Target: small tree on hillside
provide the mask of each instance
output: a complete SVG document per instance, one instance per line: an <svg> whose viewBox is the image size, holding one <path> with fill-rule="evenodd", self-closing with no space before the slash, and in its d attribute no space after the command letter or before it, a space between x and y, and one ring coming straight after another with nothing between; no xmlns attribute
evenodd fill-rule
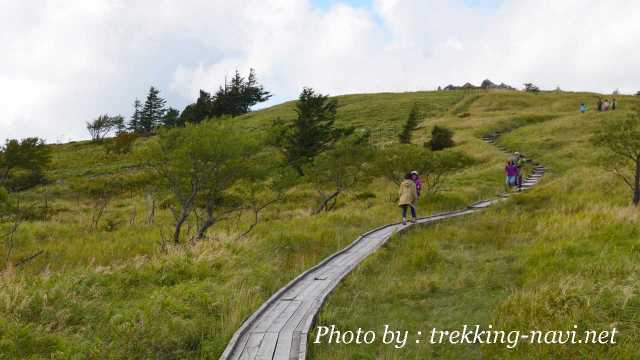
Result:
<svg viewBox="0 0 640 360"><path fill-rule="evenodd" d="M165 100L159 96L160 91L154 87L150 87L149 93L140 113L139 132L144 135L149 135L153 134L158 126L162 124L162 120L166 111L165 106L166 100Z"/></svg>
<svg viewBox="0 0 640 360"><path fill-rule="evenodd" d="M436 151L455 146L453 139L453 131L445 127L438 126L434 126L431 133L431 140L426 143L425 146L429 147L432 151Z"/></svg>
<svg viewBox="0 0 640 360"><path fill-rule="evenodd" d="M127 126L127 128L130 132L137 133L141 133L142 131L141 126L140 128L141 115L142 105L140 101L141 100L136 99L134 102L134 111L131 117Z"/></svg>
<svg viewBox="0 0 640 360"><path fill-rule="evenodd" d="M525 92L537 93L541 92L540 91L539 87L531 83L526 83L524 84L525 88Z"/></svg>
<svg viewBox="0 0 640 360"><path fill-rule="evenodd" d="M371 172L367 170L373 157L374 149L369 142L369 132L361 134L354 134L339 141L334 148L320 155L309 170L311 176L321 189L325 186L331 189L328 194L320 190L321 199L320 204L315 213L332 210L336 205L338 196L344 192L354 187L357 183L365 181L369 176Z"/></svg>
<svg viewBox="0 0 640 360"><path fill-rule="evenodd" d="M399 141L403 144L407 144L411 143L412 132L418 128L418 111L417 106L415 102L411 109L407 120L403 127L403 129L399 136Z"/></svg>
<svg viewBox="0 0 640 360"><path fill-rule="evenodd" d="M296 105L296 110L297 117L291 125L286 125L280 120L275 120L271 143L280 148L290 165L297 171L300 176L304 175L303 167L312 162L314 158L331 147L342 135L352 132L352 129L341 130L334 127L337 109L337 101L329 99L328 95L316 94L311 88L304 88Z"/></svg>
<svg viewBox="0 0 640 360"><path fill-rule="evenodd" d="M0 270L10 267L11 259L16 244L15 241L15 236L20 226L25 220L25 215L23 211L20 207L20 203L11 197L5 188L0 186L0 246L2 246L2 253L0 253Z"/></svg>
<svg viewBox="0 0 640 360"><path fill-rule="evenodd" d="M180 112L176 109L169 107L162 119L162 124L167 127L182 127L185 125L184 124L181 120L180 116Z"/></svg>
<svg viewBox="0 0 640 360"><path fill-rule="evenodd" d="M640 109L637 109L626 118L620 119L608 120L602 123L592 138L593 143L598 146L603 147L607 152L603 160L606 168L617 175L629 186L632 191L632 202L635 207L640 203Z"/></svg>
<svg viewBox="0 0 640 360"><path fill-rule="evenodd" d="M92 208L91 211L91 221L89 229L92 231L96 231L101 220L109 204L115 196L122 192L122 179L114 176L102 176L90 179L80 179L73 182L71 184L73 191L79 194L83 194L86 198L90 199Z"/></svg>
<svg viewBox="0 0 640 360"><path fill-rule="evenodd" d="M180 121L184 124L189 123L200 123L205 119L209 117L213 116L213 100L210 93L203 90L200 90L199 96L195 103L186 106L182 113L180 117Z"/></svg>
<svg viewBox="0 0 640 360"><path fill-rule="evenodd" d="M0 147L0 185L14 191L21 190L36 185L45 181L44 171L50 160L50 151L42 139L33 137L20 140L11 139L7 140L4 146Z"/></svg>
<svg viewBox="0 0 640 360"><path fill-rule="evenodd" d="M106 114L100 116L91 122L87 122L86 126L88 131L91 135L92 141L100 141L113 132L119 133L124 131L124 118L119 115L113 117Z"/></svg>
<svg viewBox="0 0 640 360"><path fill-rule="evenodd" d="M196 209L201 208L204 212L203 216L199 216L199 224L193 239L200 239L204 237L208 229L222 217L230 202L228 190L248 173L248 160L256 152L257 148L250 138L227 127L222 127L215 124L188 125L185 129L173 129L161 132L157 142L151 143L144 156L147 165L155 174L159 185L171 198L170 208L175 220L173 235L173 241L177 244L181 242L182 227Z"/></svg>
<svg viewBox="0 0 640 360"><path fill-rule="evenodd" d="M104 145L107 154L113 154L120 155L130 153L136 140L140 136L134 133L123 132L120 133Z"/></svg>
<svg viewBox="0 0 640 360"><path fill-rule="evenodd" d="M245 230L235 238L239 239L249 234L258 224L260 220L260 214L268 208L282 201L286 198L287 192L297 183L298 179L293 172L295 171L285 163L283 159L279 159L279 154L274 151L267 151L257 154L248 165L250 169L234 188L233 191L239 197L242 204L242 210L251 213L253 220L246 230Z"/></svg>

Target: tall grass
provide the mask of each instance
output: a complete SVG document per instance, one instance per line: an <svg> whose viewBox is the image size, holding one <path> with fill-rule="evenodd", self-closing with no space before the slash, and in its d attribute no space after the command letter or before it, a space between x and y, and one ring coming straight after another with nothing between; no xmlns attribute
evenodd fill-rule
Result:
<svg viewBox="0 0 640 360"><path fill-rule="evenodd" d="M244 319L282 285L329 254L341 248L372 227L397 220L396 186L382 179L363 184L340 200L336 211L312 217L318 191L311 185L299 186L290 193L287 200L262 212L261 222L246 239L234 239L253 222L251 214L239 214L214 226L207 240L193 246L162 248L160 240L170 229L171 215L160 208L152 222L148 221L152 203L143 191L124 194L111 201L97 230L89 229L93 204L72 188L74 180L117 174L135 174L138 170L135 155L107 156L100 144L73 143L53 146L53 165L48 174L53 183L21 194L22 200L42 207L46 196L48 217L27 222L20 227L12 257L0 277L0 359L30 358L35 359L63 358L160 359L216 358ZM603 118L622 114L590 114L581 118L571 111L580 94L541 95L488 93L472 103L471 116L461 119L445 112L460 99L456 93L420 93L351 95L339 97L338 124L369 128L378 145L394 141L413 103L432 116L424 124L441 124L455 130L456 148L477 160L473 165L449 177L445 191L419 200L419 215L456 208L496 194L502 187L502 153L478 139L478 129L492 129L502 121L538 114L558 114L553 119L516 129L501 138L505 144L536 153L555 168L542 187L486 214L408 233L406 237L395 240L369 260L331 298L320 319L345 324L377 324L386 320L411 327L417 314L445 325L468 319L489 320L508 326L532 320L517 311L519 305L533 306L528 299L548 299L562 284L561 277L580 279L569 289L598 307L588 316L601 322L626 319L626 336L637 340L633 312L636 305L633 265L638 252L631 224L635 224L635 213L627 208L623 187L612 186L614 178L595 169L587 139L589 129ZM262 136L274 117L291 118L292 102L233 119L248 136ZM324 347L311 349L316 358L390 357L407 358L394 353L377 353L381 349ZM478 353L476 349L439 350L445 358ZM41 250L45 253L17 268L12 264ZM414 134L418 144L428 137L428 126ZM585 281L587 274L598 271L594 286ZM575 317L585 308L569 308ZM615 266L604 268L610 255ZM387 284L372 290L367 284ZM499 348L486 353L502 355ZM145 146L143 138L135 147ZM603 196L603 188L612 189Z"/></svg>
<svg viewBox="0 0 640 360"><path fill-rule="evenodd" d="M392 240L381 250L368 259L330 297L318 318L317 325L334 325L343 329L370 328L380 330L385 323L414 332L431 328L460 329L463 324L477 324L507 330L570 330L575 323L581 329L609 330L615 326L621 334L617 345L539 345L523 344L514 350L502 345L436 345L411 343L401 350L379 344L366 346L330 344L312 345L312 359L372 358L401 359L425 358L470 359L482 358L547 359L605 358L628 359L640 357L636 344L640 341L638 302L638 245L640 241L637 210L629 206L629 193L616 177L596 166L597 153L587 140L597 123L613 117L625 116L624 112L592 113L581 115L574 111L557 111L580 98L579 94L501 95L482 97L474 106L475 111L462 125L459 119L440 119L445 124L456 124L464 140L469 132L478 135L497 130L504 133L500 140L506 147L533 155L551 168L537 187L483 213L413 231ZM535 108L553 109L557 112L531 112ZM495 112L489 119L486 111ZM470 170L470 178L478 170Z"/></svg>

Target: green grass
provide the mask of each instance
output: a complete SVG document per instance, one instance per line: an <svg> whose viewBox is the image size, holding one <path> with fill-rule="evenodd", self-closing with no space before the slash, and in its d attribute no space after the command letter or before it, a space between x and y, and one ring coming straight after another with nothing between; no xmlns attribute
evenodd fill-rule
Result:
<svg viewBox="0 0 640 360"><path fill-rule="evenodd" d="M427 140L432 126L443 125L455 130L456 149L474 157L475 164L449 177L445 191L420 199L419 214L460 208L473 201L493 196L502 189L503 153L479 140L481 135L496 129L510 130L499 139L507 146L535 156L553 168L538 189L482 214L413 231L392 241L358 268L331 297L318 322L377 327L389 322L409 328L430 323L446 326L489 321L501 326L557 326L573 320L595 327L618 322L625 342L609 351L621 358L637 355L631 344L638 341L636 296L638 248L636 211L628 207L628 194L621 183L595 166L596 153L587 140L599 120L624 115L628 98L620 98L621 112L577 114L578 103L594 94L489 92L472 101L463 100L460 92L421 92L339 96L338 125L371 129L375 144L393 143L415 102L425 117L413 140L418 145ZM136 155L108 156L101 145L84 142L52 146L54 161L47 175L53 183L19 195L41 207L47 197L49 219L26 222L18 231L11 264L40 250L45 253L17 269L12 264L0 274L0 359L28 358L37 359L61 358L154 359L216 358L244 319L283 284L372 227L397 220L396 186L380 178L341 196L336 211L318 216L310 215L318 201L316 188L306 184L293 189L286 201L264 211L260 225L245 239L234 240L252 221L251 214L239 214L212 227L206 242L163 250L159 241L170 231L171 217L166 209L159 209L151 224L147 220L152 204L143 191L124 194L111 201L97 231L89 230L93 203L73 190L74 181L112 175L135 176L140 170ZM509 353L499 348L470 347L391 351L378 347L313 346L313 358L424 358L424 354L449 358L531 356L533 349ZM286 103L233 119L248 136L262 136L275 118L292 119L294 103ZM603 352L603 348L553 348L535 349L551 356L573 358L588 351ZM460 106L471 116L460 118L448 110ZM147 139L135 143L139 149ZM385 284L372 289L368 284Z"/></svg>
<svg viewBox="0 0 640 360"><path fill-rule="evenodd" d="M636 344L640 341L638 304L639 252L638 211L630 206L630 193L620 180L596 166L598 152L589 142L592 131L600 121L626 115L622 112L580 114L575 111L562 112L580 98L575 94L533 96L497 95L483 97L474 104L474 112L464 128L477 136L493 131L507 132L498 140L508 148L533 156L551 168L536 189L480 214L413 231L393 239L380 251L372 256L347 279L328 300L319 316L317 325L334 325L343 329L362 327L380 329L383 324L391 323L396 327L414 332L435 327L442 329L459 329L464 324L477 324L507 330L570 330L575 323L581 329L609 330L615 326L620 333L617 345L521 345L513 351L502 345L417 345L413 343L400 351L385 345L359 346L328 344L312 345L313 359L360 359L475 358L554 359L598 358L630 359L640 356ZM442 119L442 123L462 128L459 119ZM486 111L493 112L491 120L485 119Z"/></svg>

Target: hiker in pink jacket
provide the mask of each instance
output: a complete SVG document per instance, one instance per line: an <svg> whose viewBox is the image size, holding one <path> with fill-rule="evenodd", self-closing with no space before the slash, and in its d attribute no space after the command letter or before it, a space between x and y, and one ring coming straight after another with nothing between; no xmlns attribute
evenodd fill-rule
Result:
<svg viewBox="0 0 640 360"><path fill-rule="evenodd" d="M506 178L506 182L507 190L517 184L518 172L518 168L514 160L513 159L509 159L505 167Z"/></svg>
<svg viewBox="0 0 640 360"><path fill-rule="evenodd" d="M422 183L419 177L418 172L414 170L415 171L411 171L410 176L411 174L411 178L414 182L416 186L416 189L418 197L420 196L422 185Z"/></svg>

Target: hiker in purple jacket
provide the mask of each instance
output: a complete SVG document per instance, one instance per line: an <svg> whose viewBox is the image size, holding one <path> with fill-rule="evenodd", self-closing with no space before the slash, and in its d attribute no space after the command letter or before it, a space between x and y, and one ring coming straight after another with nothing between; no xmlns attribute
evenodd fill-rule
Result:
<svg viewBox="0 0 640 360"><path fill-rule="evenodd" d="M518 168L514 160L513 159L509 159L505 167L506 178L506 182L507 190L517 184L518 172Z"/></svg>
<svg viewBox="0 0 640 360"><path fill-rule="evenodd" d="M411 178L414 182L416 184L416 188L418 197L420 196L422 185L422 183L419 177L418 172L414 170L415 171L411 171Z"/></svg>

